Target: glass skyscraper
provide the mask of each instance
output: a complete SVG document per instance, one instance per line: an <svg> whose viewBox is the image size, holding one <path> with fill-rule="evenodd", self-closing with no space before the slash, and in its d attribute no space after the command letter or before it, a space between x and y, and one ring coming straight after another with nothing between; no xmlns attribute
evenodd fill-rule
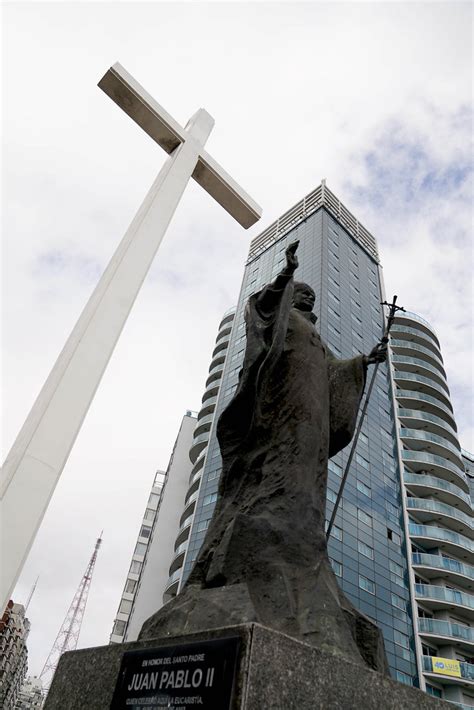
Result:
<svg viewBox="0 0 474 710"><path fill-rule="evenodd" d="M294 240L299 239L298 257L300 266L295 275L296 279L310 284L316 292L316 312L320 334L336 356L343 358L370 351L383 333L383 312L380 303L384 298L381 271L375 239L323 184L252 241L229 341L215 413L201 467L199 493L194 504L192 525L180 578L181 585L187 577L202 543L215 506L221 464L215 429L218 416L230 400L236 387L245 349L244 307L249 296L275 278L285 264L285 248ZM383 631L388 658L394 676L406 681L417 680L414 650L414 634L410 611L407 571L407 557L402 516L400 477L394 446L395 417L391 400L387 364L379 368L373 393L342 502L337 515L329 547L330 556L344 592L359 609L375 620ZM329 462L327 516L331 514L348 453L346 449Z"/></svg>
<svg viewBox="0 0 474 710"><path fill-rule="evenodd" d="M467 563L473 553L474 531L469 484L465 471L470 455L461 455L438 338L430 325L416 314L408 313L396 317L387 362L379 367L366 416L329 543L330 557L341 587L357 608L374 620L382 630L392 677L469 708L474 706L469 693L474 690L474 666L470 664L469 647L474 652L474 639L469 628L474 608L474 596L469 594L474 580L474 568ZM221 465L215 430L218 417L235 393L245 348L244 309L249 296L273 280L285 265L285 248L292 242L299 239L297 280L309 283L316 292L317 329L334 354L342 359L369 352L382 336L384 325L384 287L376 240L323 183L252 241L235 314L233 310L221 321L190 454L193 465L182 517L182 529L175 543L176 551L163 601L178 593L191 570L205 536L216 502ZM327 519L331 516L350 446L329 461Z"/></svg>

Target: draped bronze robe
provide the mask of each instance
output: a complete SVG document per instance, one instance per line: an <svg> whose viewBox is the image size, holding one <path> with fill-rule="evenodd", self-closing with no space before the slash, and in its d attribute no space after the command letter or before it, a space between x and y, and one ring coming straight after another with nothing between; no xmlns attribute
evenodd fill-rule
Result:
<svg viewBox="0 0 474 710"><path fill-rule="evenodd" d="M241 524L254 530L257 537L254 544L261 548L255 563L261 566L260 574L268 574L268 565L276 566L278 557L299 568L313 567L326 548L324 525L325 517L328 457L334 455L350 442L355 428L357 413L365 382L366 367L362 356L347 360L336 360L314 328L315 315L292 308L293 279L282 272L275 282L250 298L246 308L247 345L239 385L233 398L219 419L217 431L223 462L218 503L202 550L190 579L212 586L244 581L248 567L248 546L241 548L239 561L237 548L232 550L232 562L226 559L229 541L238 517L242 518Z"/></svg>

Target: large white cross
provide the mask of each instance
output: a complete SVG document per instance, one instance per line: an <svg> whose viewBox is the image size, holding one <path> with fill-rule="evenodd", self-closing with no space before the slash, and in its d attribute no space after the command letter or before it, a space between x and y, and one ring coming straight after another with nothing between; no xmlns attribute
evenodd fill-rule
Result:
<svg viewBox="0 0 474 710"><path fill-rule="evenodd" d="M130 311L188 181L192 177L246 229L261 217L261 209L203 148L214 124L213 118L203 109L199 109L184 129L118 64L114 64L99 82L99 86L170 155L154 182L88 302L47 379L4 464L0 493L3 507L0 614L12 592L61 473Z"/></svg>

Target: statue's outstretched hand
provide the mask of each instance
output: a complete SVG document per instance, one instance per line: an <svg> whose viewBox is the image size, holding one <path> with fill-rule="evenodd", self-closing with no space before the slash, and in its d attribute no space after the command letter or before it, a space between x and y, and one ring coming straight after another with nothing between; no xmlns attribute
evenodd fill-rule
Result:
<svg viewBox="0 0 474 710"><path fill-rule="evenodd" d="M375 346L368 355L365 356L365 361L367 365L372 364L385 362L387 357L387 344L382 341Z"/></svg>
<svg viewBox="0 0 474 710"><path fill-rule="evenodd" d="M299 240L294 242L288 246L285 252L286 258L286 267L285 271L292 274L296 270L298 266L298 259L296 255L296 251L299 245Z"/></svg>

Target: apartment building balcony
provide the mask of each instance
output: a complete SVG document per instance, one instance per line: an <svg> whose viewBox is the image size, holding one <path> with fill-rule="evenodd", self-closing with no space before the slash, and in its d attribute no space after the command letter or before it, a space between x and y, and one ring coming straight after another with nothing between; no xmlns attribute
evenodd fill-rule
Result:
<svg viewBox="0 0 474 710"><path fill-rule="evenodd" d="M464 471L444 457L422 451L402 450L401 455L402 459L412 472L431 474L458 486L467 493L469 493L469 485Z"/></svg>
<svg viewBox="0 0 474 710"><path fill-rule="evenodd" d="M404 470L403 477L406 488L417 497L434 496L442 502L458 509L469 515L472 513L472 509L470 495L464 491L458 486L436 476L428 475L421 473L417 474Z"/></svg>
<svg viewBox="0 0 474 710"><path fill-rule="evenodd" d="M212 412L206 415L201 417L197 422L194 432L194 436L196 436L209 431L211 427L214 416Z"/></svg>
<svg viewBox="0 0 474 710"><path fill-rule="evenodd" d="M191 473L189 477L189 488L197 481L201 478L202 474L202 470L204 465L205 455L206 451L203 451L204 456L198 457L194 465L191 470Z"/></svg>
<svg viewBox="0 0 474 710"><path fill-rule="evenodd" d="M415 596L418 601L422 602L425 607L433 611L442 610L449 610L460 614L470 621L474 620L474 595L465 592L457 589L452 589L447 587L428 584L415 584Z"/></svg>
<svg viewBox="0 0 474 710"><path fill-rule="evenodd" d="M435 337L425 332L411 326L400 324L396 321L391 328L391 337L395 336L396 339L402 339L409 342L413 342L429 349L441 360L442 360L439 346Z"/></svg>
<svg viewBox="0 0 474 710"><path fill-rule="evenodd" d="M456 425L453 414L452 409L442 402L438 397L418 391L412 388L405 389L402 387L398 387L395 392L397 400L404 408L411 409L416 409L436 415L448 423L451 429L457 431Z"/></svg>
<svg viewBox="0 0 474 710"><path fill-rule="evenodd" d="M208 376L206 382L206 387L213 382L216 382L221 380L225 364L225 361L215 365L209 371Z"/></svg>
<svg viewBox="0 0 474 710"><path fill-rule="evenodd" d="M449 394L439 383L430 377L412 372L403 369L393 368L393 376L398 386L403 389L412 389L418 392L432 396L441 401L441 403L448 407L448 409L452 414L452 408L450 403Z"/></svg>
<svg viewBox="0 0 474 710"><path fill-rule="evenodd" d="M409 522L409 534L411 539L426 547L427 546L431 548L435 547L445 554L453 556L464 561L468 564L474 564L474 542L468 538L452 531L448 529L432 526L423 525Z"/></svg>
<svg viewBox="0 0 474 710"><path fill-rule="evenodd" d="M222 353L227 350L230 338L230 331L229 334L223 336L217 343L212 353L212 359L214 359L218 354Z"/></svg>
<svg viewBox="0 0 474 710"><path fill-rule="evenodd" d="M442 359L431 349L412 341L401 338L392 338L390 340L390 346L392 351L398 355L407 356L414 355L427 362L437 368L440 373L446 378L446 373Z"/></svg>
<svg viewBox="0 0 474 710"><path fill-rule="evenodd" d="M188 546L188 541L186 540L178 545L175 549L174 553L169 569L169 574L170 576L177 570L182 568L186 551Z"/></svg>
<svg viewBox="0 0 474 710"><path fill-rule="evenodd" d="M440 658L442 673L435 671L435 664L439 664L439 661L434 661L432 657L424 655L422 658L422 666L425 677L429 677L443 685L447 684L452 685L452 684L472 688L474 685L474 665L466 662L459 662L460 677L454 674L450 674L446 672L446 666L449 666L453 659L446 659Z"/></svg>
<svg viewBox="0 0 474 710"><path fill-rule="evenodd" d="M412 556L413 567L421 574L428 579L442 579L468 592L474 592L474 566L461 562L457 560L439 555L424 553L413 553Z"/></svg>
<svg viewBox="0 0 474 710"><path fill-rule="evenodd" d="M413 498L409 497L407 500L407 507L417 518L421 523L435 521L440 522L447 527L467 537L474 539L474 519L470 516L454 507L445 503L425 498Z"/></svg>
<svg viewBox="0 0 474 710"><path fill-rule="evenodd" d="M180 569L175 570L168 580L163 594L163 598L167 600L167 601L174 596L176 596L178 590L180 578L181 578L182 568L178 568Z"/></svg>
<svg viewBox="0 0 474 710"><path fill-rule="evenodd" d="M397 411L397 416L401 424L408 429L420 429L428 431L441 437L450 442L454 448L457 455L461 457L461 450L459 445L456 431L442 418L438 416L422 410L418 408L413 409L399 408Z"/></svg>
<svg viewBox="0 0 474 710"><path fill-rule="evenodd" d="M209 440L209 431L207 431L194 437L189 452L189 458L194 465L197 459L199 454L207 447Z"/></svg>
<svg viewBox="0 0 474 710"><path fill-rule="evenodd" d="M412 450L420 451L426 451L430 453L444 457L456 466L464 473L464 465L462 461L460 451L444 437L426 430L415 428L410 428L400 427L399 434L406 447Z"/></svg>
<svg viewBox="0 0 474 710"><path fill-rule="evenodd" d="M430 639L437 644L442 645L450 645L462 649L467 653L473 654L474 648L474 629L455 622L448 621L429 618L418 618L418 625L419 634Z"/></svg>
<svg viewBox="0 0 474 710"><path fill-rule="evenodd" d="M203 400L201 408L198 414L198 424L201 419L209 414L213 413L215 411L215 407L218 398L217 395L211 395L204 400Z"/></svg>
<svg viewBox="0 0 474 710"><path fill-rule="evenodd" d="M397 369L422 375L437 382L449 396L449 390L445 375L441 373L439 369L425 360L420 358L406 355L392 354L392 361Z"/></svg>

